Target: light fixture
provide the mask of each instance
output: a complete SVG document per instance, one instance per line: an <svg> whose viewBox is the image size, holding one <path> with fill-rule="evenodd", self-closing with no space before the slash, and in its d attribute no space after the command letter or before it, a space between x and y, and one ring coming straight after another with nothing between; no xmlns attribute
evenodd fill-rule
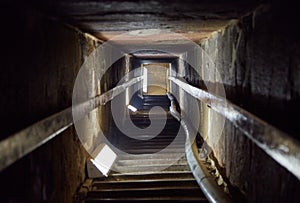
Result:
<svg viewBox="0 0 300 203"><path fill-rule="evenodd" d="M128 109L129 109L134 112L138 111L136 110L138 109L131 105L128 105Z"/></svg>
<svg viewBox="0 0 300 203"><path fill-rule="evenodd" d="M94 165L103 175L107 177L109 172L117 157L117 156L108 145L104 144L100 144L93 153L93 155L94 159L90 159L91 161Z"/></svg>

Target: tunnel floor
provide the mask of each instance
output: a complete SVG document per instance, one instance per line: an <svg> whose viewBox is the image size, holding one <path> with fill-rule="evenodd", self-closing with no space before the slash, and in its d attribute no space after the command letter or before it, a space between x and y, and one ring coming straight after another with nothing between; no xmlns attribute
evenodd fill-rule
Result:
<svg viewBox="0 0 300 203"><path fill-rule="evenodd" d="M178 121L169 114L168 109L170 103L166 96L147 96L144 101L138 112L130 116L131 121L138 127L143 129L150 126L151 122L149 118L149 110L159 103L161 107L167 111L167 115L166 124L163 129L156 137L146 140L139 140L129 138L116 129L114 134L118 139L114 144L120 149L127 153L118 158L114 166L119 172L112 171L107 177L100 177L87 179L82 186L78 195L78 202L119 201L166 201L170 202L183 201L187 201L208 202L195 180L189 167L184 153L185 137ZM156 113L152 119L163 122L164 117ZM148 136L145 134L138 135L142 137Z"/></svg>

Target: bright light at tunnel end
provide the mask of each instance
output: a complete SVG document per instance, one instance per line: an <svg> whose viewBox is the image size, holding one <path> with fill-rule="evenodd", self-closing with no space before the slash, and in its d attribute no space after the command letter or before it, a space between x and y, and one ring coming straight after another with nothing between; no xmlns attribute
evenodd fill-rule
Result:
<svg viewBox="0 0 300 203"><path fill-rule="evenodd" d="M74 85L72 105L72 111L75 128L79 138L88 153L92 156L91 161L99 171L100 170L106 177L111 169L112 170L123 173L122 169L114 167L115 162L123 157L130 156L138 158L141 155L127 153L110 142L98 122L98 113L100 112L95 111L85 114L84 106L77 109L84 101L96 96L96 88L102 79L103 75L109 70L110 66L116 62L127 54L131 54L141 50L141 44L143 44L142 50L156 50L174 56L178 56L183 65L185 62L198 73L201 78L201 71L195 67L199 67L199 64L195 64L195 61L198 61L194 54L189 54L191 50L203 55L209 60L212 61L211 57L197 44L184 36L177 33L173 33L167 30L151 29L145 29L132 32L128 32L115 37L97 47L95 51L86 58L78 74ZM125 126L119 125L118 119L122 118L120 111L121 101L114 99L111 102L111 114L116 124L116 127L127 136L133 139L139 139L131 135L127 129L134 130L138 133L142 133L156 137L160 131L150 129L164 128L165 123L155 123L150 116L151 123L147 131L131 125ZM188 100L189 105L194 107L191 113L187 111L190 120L196 124L200 123L199 101ZM167 151L179 144L179 132L171 143L161 150L151 155L160 157L169 152ZM183 45L175 43L173 47L168 43L165 47L160 41L162 35L168 35L171 40L175 39ZM174 161L167 164L157 169L159 171L166 169L185 155L184 152L176 154ZM177 101L179 101L180 108L184 108L181 98L183 93L173 93L171 89L176 87L174 85L169 89ZM116 85L120 85L125 81L137 75L130 70L119 82L120 83ZM126 45L122 44L122 40L129 41L139 41L140 46L135 46L131 44ZM137 112L138 108L130 104L126 107L132 112ZM142 85L137 91L145 92L146 87ZM95 149L101 149L102 149L95 154ZM192 56L188 58L181 58L184 56ZM167 120L166 114L164 115L163 119ZM129 100L132 98L133 94L131 94ZM100 63L95 63L95 61L100 61ZM107 61L107 63L102 63L102 61ZM222 83L220 78L218 83ZM217 73L219 71L214 67ZM209 86L207 85L209 91ZM129 113L129 111L124 112Z"/></svg>

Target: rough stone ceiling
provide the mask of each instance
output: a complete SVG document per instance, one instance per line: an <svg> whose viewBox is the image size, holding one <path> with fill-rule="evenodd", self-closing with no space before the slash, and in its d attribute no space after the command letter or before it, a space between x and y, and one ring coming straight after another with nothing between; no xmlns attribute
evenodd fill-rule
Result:
<svg viewBox="0 0 300 203"><path fill-rule="evenodd" d="M172 1L168 0L163 1L159 0L143 1L109 1L69 0L48 4L47 7L48 11L52 14L61 18L65 21L103 40L108 40L125 32L146 29L160 29L181 34L194 41L198 41L209 36L211 32L215 31L227 25L230 20L238 18L253 9L258 4L252 3L242 3L242 1L183 1L176 0ZM158 41L169 40L170 36L166 35L160 35Z"/></svg>

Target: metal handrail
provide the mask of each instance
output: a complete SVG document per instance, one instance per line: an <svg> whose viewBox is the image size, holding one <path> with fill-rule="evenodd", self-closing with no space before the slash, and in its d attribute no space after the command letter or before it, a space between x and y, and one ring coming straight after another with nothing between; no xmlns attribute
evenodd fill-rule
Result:
<svg viewBox="0 0 300 203"><path fill-rule="evenodd" d="M176 105L173 96L167 92L167 94L171 102L170 111L171 115L180 122L184 130L186 135L185 150L186 155L189 166L190 167L194 177L201 189L202 189L203 193L210 202L215 203L228 203L232 202L228 195L223 191L221 187L218 186L216 181L214 177L209 173L205 166L199 158L198 152L198 148L196 144L195 139L191 140L191 135L190 130L191 128L184 118L180 116L176 109Z"/></svg>
<svg viewBox="0 0 300 203"><path fill-rule="evenodd" d="M6 168L15 162L55 137L73 125L72 107L69 108L48 117L12 135L5 139L0 142L0 171ZM82 118L88 113L101 105L103 105L114 98L116 96L123 92L129 87L138 82L142 80L142 76L132 79L122 84L117 86L110 90L87 101L75 107L75 111L80 113L78 120Z"/></svg>
<svg viewBox="0 0 300 203"><path fill-rule="evenodd" d="M300 180L300 144L298 140L297 140L266 122L255 116L249 112L234 104L224 98L219 97L211 93L195 87L184 82L181 78L169 77L170 81L171 81L186 92L195 98L208 105L214 110L226 118L233 123L233 125L243 132L244 136L245 135L277 162L286 169L293 174Z"/></svg>

